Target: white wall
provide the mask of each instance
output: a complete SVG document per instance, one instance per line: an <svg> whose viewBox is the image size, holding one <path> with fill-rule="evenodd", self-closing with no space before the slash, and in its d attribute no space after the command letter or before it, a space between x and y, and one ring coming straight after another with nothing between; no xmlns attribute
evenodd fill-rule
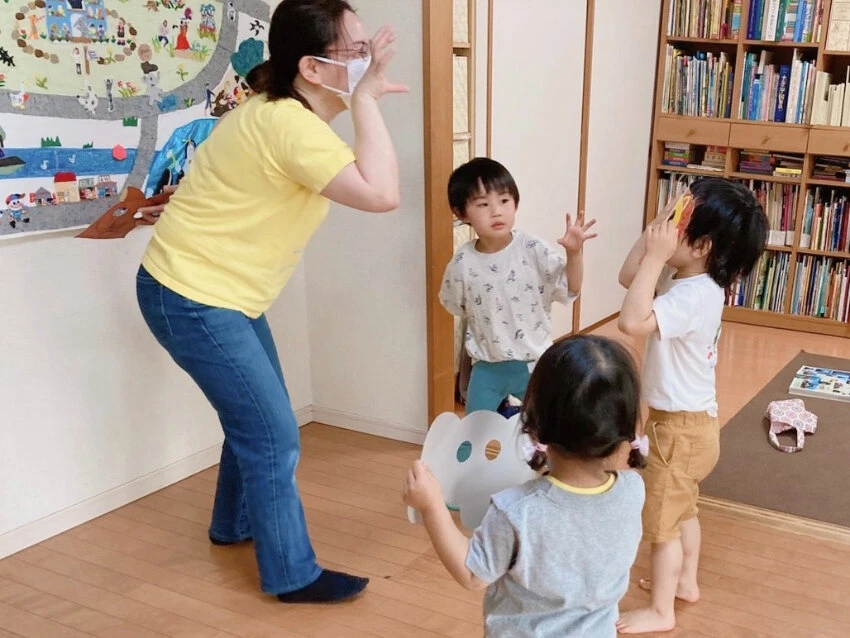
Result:
<svg viewBox="0 0 850 638"><path fill-rule="evenodd" d="M422 441L427 427L427 359L424 248L424 136L422 66L422 8L420 0L358 0L355 6L370 32L389 20L397 35L396 53L387 72L391 79L409 84L411 94L385 96L380 104L399 156L402 202L398 211L388 214L365 214L333 205L328 219L306 250L308 307L314 413L316 421L373 432L408 441ZM348 141L354 141L349 117L344 115L333 125Z"/></svg>
<svg viewBox="0 0 850 638"><path fill-rule="evenodd" d="M155 341L140 317L135 298L135 273L151 231L140 228L123 240L86 241L65 233L4 241L0 247L0 303L3 325L0 336L0 558L216 463L222 436L215 413L194 384ZM295 408L311 404L304 282L301 271L270 314Z"/></svg>
<svg viewBox="0 0 850 638"><path fill-rule="evenodd" d="M650 142L660 6L662 0L595 0L591 82L588 159L586 182L586 215L598 218L599 237L585 251L585 273L580 318L580 329L591 325L619 311L625 292L616 281L619 267L642 229L642 225Z"/></svg>
<svg viewBox="0 0 850 638"><path fill-rule="evenodd" d="M517 182L521 198L517 219L517 227L540 236L553 244L565 231L565 213L575 213L577 203L581 125L585 16L584 3L543 0L500 0L494 4L493 53L492 157L506 166ZM557 304L553 311L553 327L555 336L566 333L572 329L572 309Z"/></svg>

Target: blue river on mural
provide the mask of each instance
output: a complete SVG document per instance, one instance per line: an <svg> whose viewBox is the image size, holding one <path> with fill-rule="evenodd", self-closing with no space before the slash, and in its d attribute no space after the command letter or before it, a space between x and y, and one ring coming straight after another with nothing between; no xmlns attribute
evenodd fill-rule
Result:
<svg viewBox="0 0 850 638"><path fill-rule="evenodd" d="M130 173L136 157L136 149L126 149L127 157L122 162L115 159L111 148L72 148L50 147L22 149L3 148L6 157L16 156L27 164L10 174L0 174L0 179L37 178L53 178L56 173L62 171L72 171L78 176L125 175Z"/></svg>

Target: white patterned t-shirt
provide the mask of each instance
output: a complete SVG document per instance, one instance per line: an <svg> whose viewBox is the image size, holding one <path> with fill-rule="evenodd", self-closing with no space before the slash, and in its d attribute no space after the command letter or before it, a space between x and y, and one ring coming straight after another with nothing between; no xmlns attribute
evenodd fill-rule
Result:
<svg viewBox="0 0 850 638"><path fill-rule="evenodd" d="M553 302L567 303L575 296L568 292L565 269L566 259L563 250L557 250L538 238L521 231L514 231L512 242L505 248L495 253L483 253L476 250L474 240L460 247L446 268L439 296L440 302L450 313L468 319L464 345L473 361L497 362L510 360L536 361L551 344L551 308Z"/></svg>

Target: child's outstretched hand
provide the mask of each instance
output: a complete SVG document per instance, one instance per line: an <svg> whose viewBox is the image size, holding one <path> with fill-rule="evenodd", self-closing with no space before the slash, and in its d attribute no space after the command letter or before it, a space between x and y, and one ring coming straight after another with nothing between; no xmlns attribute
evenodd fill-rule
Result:
<svg viewBox="0 0 850 638"><path fill-rule="evenodd" d="M569 214L566 215L566 230L564 236L558 240L558 243L565 248L568 253L576 253L581 250L585 241L596 238L599 234L587 232L596 223L596 219L592 219L586 223L584 221L584 211L581 211L577 217L574 225Z"/></svg>
<svg viewBox="0 0 850 638"><path fill-rule="evenodd" d="M444 507L441 487L431 471L422 461L416 460L408 473L403 495L404 503L422 513L436 507Z"/></svg>
<svg viewBox="0 0 850 638"><path fill-rule="evenodd" d="M676 224L671 218L665 222L656 224L654 223L648 226L645 231L646 247L645 258L653 258L661 261L665 263L674 255L679 245L680 237Z"/></svg>

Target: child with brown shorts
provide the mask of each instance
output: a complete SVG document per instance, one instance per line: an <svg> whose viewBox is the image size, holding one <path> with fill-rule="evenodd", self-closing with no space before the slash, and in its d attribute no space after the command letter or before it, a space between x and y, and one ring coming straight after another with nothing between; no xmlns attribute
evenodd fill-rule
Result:
<svg viewBox="0 0 850 638"><path fill-rule="evenodd" d="M725 291L735 280L750 273L765 248L768 221L752 192L741 184L718 178L696 180L683 196L684 215L674 220L669 207L648 228L632 249L620 272L620 283L628 289L619 318L619 327L625 334L647 337L642 379L644 400L650 409L645 431L650 445L644 476L647 496L642 516L644 540L651 543L651 580L640 583L652 593L649 607L623 613L617 625L620 633L634 634L672 630L675 626L674 598L695 602L700 598L697 577L701 532L697 514L698 485L715 467L719 456L719 425L717 417L715 370Z"/></svg>

